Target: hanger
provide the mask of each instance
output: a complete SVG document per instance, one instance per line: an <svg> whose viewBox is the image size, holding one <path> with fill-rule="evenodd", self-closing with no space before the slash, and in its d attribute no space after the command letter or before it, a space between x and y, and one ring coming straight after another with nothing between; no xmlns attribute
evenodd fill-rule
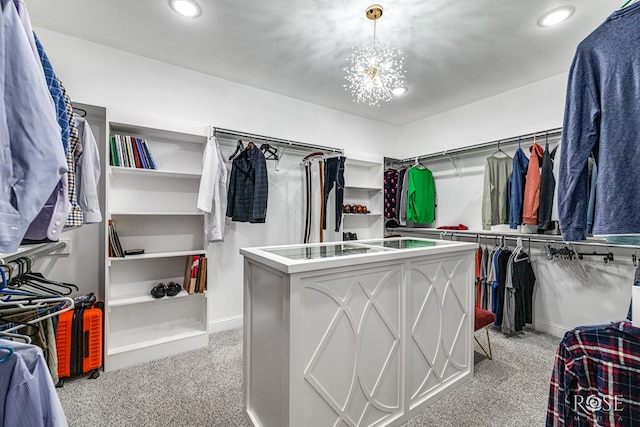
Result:
<svg viewBox="0 0 640 427"><path fill-rule="evenodd" d="M40 291L44 293L62 295L69 295L74 291L79 291L79 288L75 284L50 280L44 277L41 273L33 272L28 272L19 277L19 280L16 286L18 288L29 287Z"/></svg>
<svg viewBox="0 0 640 427"><path fill-rule="evenodd" d="M4 346L0 345L0 349L5 350L6 350L10 353L0 359L0 363L5 362L10 359L13 355L14 354L14 350L13 348L8 346Z"/></svg>
<svg viewBox="0 0 640 427"><path fill-rule="evenodd" d="M40 325L37 323L33 324L29 324L26 319L20 320L12 319L11 317L21 313L17 311L6 315L0 315L0 321L2 321L4 325L19 325L22 327L30 326L34 332L30 334L25 333L21 334L10 333L4 330L0 331L0 335L4 335L13 338L17 337L22 338L25 342L30 343L32 338L38 335L40 331Z"/></svg>
<svg viewBox="0 0 640 427"><path fill-rule="evenodd" d="M22 328L28 325L33 325L38 322L70 310L74 308L74 300L67 296L59 296L43 295L7 289L7 282L6 275L3 269L0 269L0 275L2 279L2 286L0 289L0 294L8 294L6 299L0 299L0 306L30 310L36 309L38 314L36 318L25 323L3 330L3 332L12 332ZM39 315L52 310L56 310L47 314ZM11 298L17 295L23 298Z"/></svg>
<svg viewBox="0 0 640 427"><path fill-rule="evenodd" d="M12 332L20 329L26 326L36 326L35 323L58 315L74 308L74 301L71 297L63 297L45 298L33 299L26 304L19 301L13 301L9 303L6 303L0 300L0 307L4 306L8 306L25 309L42 309L38 314L53 310L56 311L43 315L38 315L35 319L27 321L25 324L21 324L4 330L3 332ZM55 306L51 306L48 304L55 304ZM57 307L61 307L59 311Z"/></svg>
<svg viewBox="0 0 640 427"><path fill-rule="evenodd" d="M81 117L85 117L87 115L87 111L81 108L75 107L73 107L74 112L75 112Z"/></svg>
<svg viewBox="0 0 640 427"><path fill-rule="evenodd" d="M5 336L12 339L13 340L20 340L25 343L27 344L31 344L32 340L30 336L21 334L9 333L5 333L7 332L0 331L0 336ZM37 325L32 325L35 326L39 326Z"/></svg>
<svg viewBox="0 0 640 427"><path fill-rule="evenodd" d="M510 156L505 152L501 149L500 144L500 140L498 140L497 145L497 150L491 155L494 156L497 154L503 154L506 158L510 158Z"/></svg>
<svg viewBox="0 0 640 427"><path fill-rule="evenodd" d="M545 151L549 151L548 134L548 132L545 132Z"/></svg>
<svg viewBox="0 0 640 427"><path fill-rule="evenodd" d="M236 148L229 158L230 161L235 159L237 156L239 154L243 152L245 148L244 149L244 145L241 139L240 138L237 142Z"/></svg>
<svg viewBox="0 0 640 427"><path fill-rule="evenodd" d="M279 161L278 150L267 143L263 143L260 147L260 149L263 153L265 155L265 159L268 160L274 160Z"/></svg>
<svg viewBox="0 0 640 427"><path fill-rule="evenodd" d="M633 4L638 0L627 0L621 7L621 9L627 7L629 5Z"/></svg>
<svg viewBox="0 0 640 427"><path fill-rule="evenodd" d="M318 151L311 153L303 158L303 163L306 164L310 164L313 159L317 157L323 157L325 153Z"/></svg>
<svg viewBox="0 0 640 427"><path fill-rule="evenodd" d="M25 290L31 294L49 296L70 295L74 290L79 292L79 288L74 284L50 280L45 277L40 273L30 271L34 261L29 257L21 257L11 262L18 264L18 274L14 277L7 280L3 280L3 285L0 290L4 290L7 286L15 290L24 292ZM18 295L24 295L21 293Z"/></svg>
<svg viewBox="0 0 640 427"><path fill-rule="evenodd" d="M614 261L614 255L610 250L606 253L599 253L594 250L592 253L578 253L578 258L582 260L585 256L602 256L603 258L604 263L606 264L610 261Z"/></svg>

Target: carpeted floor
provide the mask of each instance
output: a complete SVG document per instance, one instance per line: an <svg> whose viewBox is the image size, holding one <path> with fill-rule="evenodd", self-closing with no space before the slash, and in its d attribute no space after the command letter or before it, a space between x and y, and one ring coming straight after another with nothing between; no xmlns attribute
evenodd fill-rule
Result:
<svg viewBox="0 0 640 427"><path fill-rule="evenodd" d="M97 379L79 378L67 381L58 392L70 426L86 427L115 426L149 427L214 426L227 427L248 426L242 411L242 329L237 329L210 335L209 347L137 366L103 374ZM529 330L519 337L506 337L498 332L491 332L494 359L490 361L476 353L475 377L467 384L436 402L426 410L405 423L403 427L431 426L446 427L477 427L490 426L503 427L544 426L549 382L555 353L561 339ZM482 331L478 333L479 340L484 338Z"/></svg>

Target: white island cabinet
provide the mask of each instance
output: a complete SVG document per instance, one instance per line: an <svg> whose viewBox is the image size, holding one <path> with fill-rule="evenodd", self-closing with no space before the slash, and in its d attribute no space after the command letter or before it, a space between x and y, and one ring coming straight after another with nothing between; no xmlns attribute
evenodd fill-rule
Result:
<svg viewBox="0 0 640 427"><path fill-rule="evenodd" d="M397 426L426 408L430 403L471 379L473 374L474 266L476 244L413 238L386 239L241 249L244 260L244 403L248 420L255 427L306 427Z"/></svg>

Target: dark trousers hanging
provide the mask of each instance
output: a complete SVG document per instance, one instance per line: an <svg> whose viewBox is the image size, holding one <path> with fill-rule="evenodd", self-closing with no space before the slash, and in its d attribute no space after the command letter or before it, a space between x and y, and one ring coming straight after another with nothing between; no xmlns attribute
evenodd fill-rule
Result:
<svg viewBox="0 0 640 427"><path fill-rule="evenodd" d="M324 183L324 201L322 221L323 221L322 228L326 230L326 206L330 191L332 190L335 182L336 187L335 194L335 231L339 233L342 217L342 212L344 193L344 167L345 157L340 156L331 158L325 160Z"/></svg>
<svg viewBox="0 0 640 427"><path fill-rule="evenodd" d="M310 236L311 230L311 193L312 189L311 184L311 162L305 162L304 166L305 168L306 199L306 208L305 229L303 243L309 243Z"/></svg>

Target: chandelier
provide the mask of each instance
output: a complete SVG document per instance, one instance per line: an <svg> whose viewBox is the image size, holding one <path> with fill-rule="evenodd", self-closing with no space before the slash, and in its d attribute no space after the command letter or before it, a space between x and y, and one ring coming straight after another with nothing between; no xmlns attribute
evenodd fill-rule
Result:
<svg viewBox="0 0 640 427"><path fill-rule="evenodd" d="M371 106L379 106L381 102L387 102L392 100L394 91L405 86L405 71L403 67L404 59L401 50L395 47L380 45L376 39L376 21L382 16L383 8L379 5L372 5L366 9L366 17L374 22L373 41L371 45L363 48L352 47L352 52L347 56L348 65L342 69L346 73L345 78L348 83L344 85L345 90L350 91L356 103L367 103Z"/></svg>

